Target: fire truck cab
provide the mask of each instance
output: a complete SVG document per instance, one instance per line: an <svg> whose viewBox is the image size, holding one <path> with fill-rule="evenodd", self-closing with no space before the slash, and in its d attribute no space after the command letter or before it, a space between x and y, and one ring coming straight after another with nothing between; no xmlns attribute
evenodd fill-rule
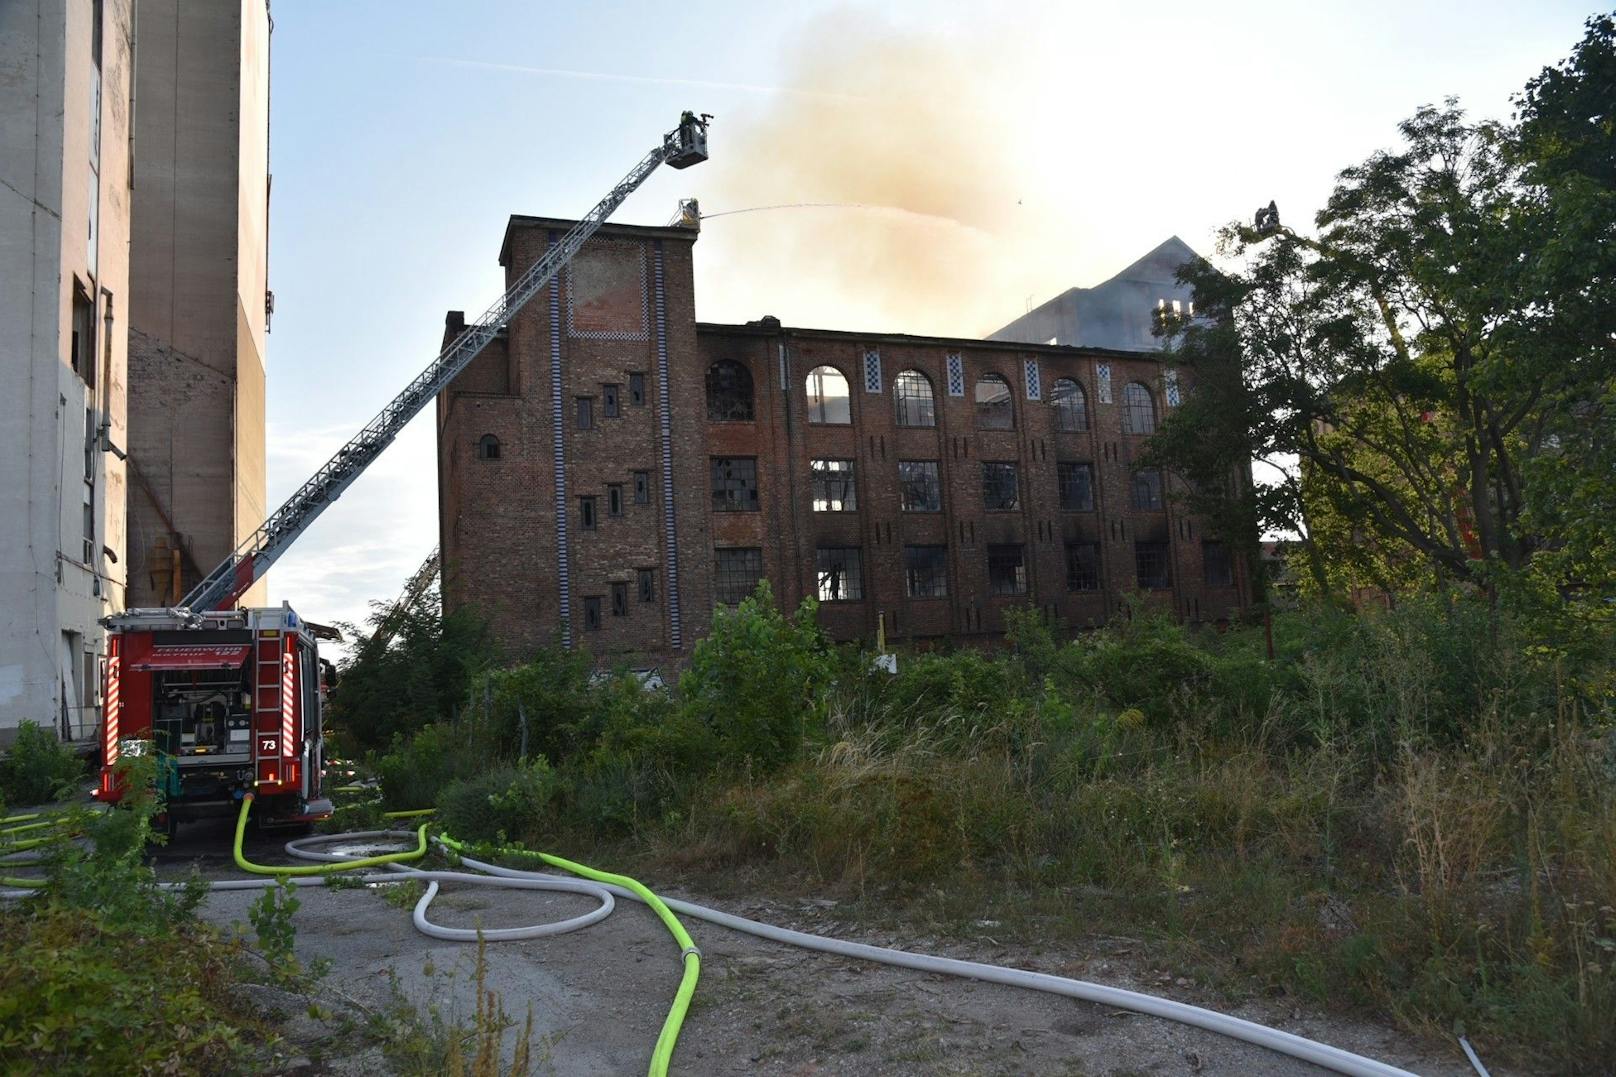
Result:
<svg viewBox="0 0 1616 1077"><path fill-rule="evenodd" d="M324 684L316 637L335 637L334 631L302 621L287 603L279 607L193 613L176 609L140 609L109 617L102 738L102 770L96 797L114 803L122 794L115 769L123 754L155 752L159 784L166 795L170 820L235 811L246 792L256 793L254 815L265 825L301 826L330 816L333 805L322 793Z"/></svg>

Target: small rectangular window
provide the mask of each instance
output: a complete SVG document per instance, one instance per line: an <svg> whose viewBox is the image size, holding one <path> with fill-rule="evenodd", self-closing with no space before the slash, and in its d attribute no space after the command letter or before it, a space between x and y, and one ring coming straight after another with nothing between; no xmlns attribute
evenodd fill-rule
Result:
<svg viewBox="0 0 1616 1077"><path fill-rule="evenodd" d="M1026 593L1026 574L1022 545L989 545L987 549L989 588L990 593L996 595L1019 595Z"/></svg>
<svg viewBox="0 0 1616 1077"><path fill-rule="evenodd" d="M607 484L608 515L613 516L623 516L623 488L621 484Z"/></svg>
<svg viewBox="0 0 1616 1077"><path fill-rule="evenodd" d="M651 568L639 568L637 572L637 586L639 602L650 603L655 601L655 570Z"/></svg>
<svg viewBox="0 0 1616 1077"><path fill-rule="evenodd" d="M1233 586L1233 567L1228 548L1220 541L1203 541L1203 574L1206 585L1210 587L1226 587Z"/></svg>
<svg viewBox="0 0 1616 1077"><path fill-rule="evenodd" d="M734 605L751 596L761 578L762 560L760 548L719 548L714 550L715 580L715 600L721 603Z"/></svg>
<svg viewBox="0 0 1616 1077"><path fill-rule="evenodd" d="M587 631L598 631L602 624L602 601L600 596L585 596L584 601L584 626Z"/></svg>
<svg viewBox="0 0 1616 1077"><path fill-rule="evenodd" d="M811 496L812 510L816 512L851 512L857 509L856 491L853 460L827 459L813 459L811 463Z"/></svg>
<svg viewBox="0 0 1616 1077"><path fill-rule="evenodd" d="M626 617L628 612L628 584L624 582L612 582L611 588L612 616L617 617Z"/></svg>
<svg viewBox="0 0 1616 1077"><path fill-rule="evenodd" d="M634 504L650 504L650 473L646 471L634 471L633 476L633 490Z"/></svg>
<svg viewBox="0 0 1616 1077"><path fill-rule="evenodd" d="M1094 510L1092 464L1086 463L1058 462L1057 466L1060 506L1063 511L1090 511Z"/></svg>
<svg viewBox="0 0 1616 1077"><path fill-rule="evenodd" d="M643 406L646 402L646 375L641 372L634 372L629 374L629 403L633 406Z"/></svg>
<svg viewBox="0 0 1616 1077"><path fill-rule="evenodd" d="M938 461L899 461L898 471L902 509L908 512L941 512L941 489L939 465Z"/></svg>
<svg viewBox="0 0 1616 1077"><path fill-rule="evenodd" d="M817 596L820 601L858 600L862 598L860 551L858 547L819 547L816 552Z"/></svg>
<svg viewBox="0 0 1616 1077"><path fill-rule="evenodd" d="M1018 470L1016 462L982 462L982 483L984 507L987 511L1015 511L1018 507Z"/></svg>
<svg viewBox="0 0 1616 1077"><path fill-rule="evenodd" d="M604 418L614 418L619 417L620 384L604 384L601 386L602 392L602 413Z"/></svg>
<svg viewBox="0 0 1616 1077"><path fill-rule="evenodd" d="M82 288L75 285L72 298L72 309L70 359L73 369L85 382L88 387L94 388L96 376L96 352L94 306L92 299Z"/></svg>
<svg viewBox="0 0 1616 1077"><path fill-rule="evenodd" d="M1171 588L1169 549L1167 542L1136 542L1136 570L1138 586L1142 589L1162 590Z"/></svg>
<svg viewBox="0 0 1616 1077"><path fill-rule="evenodd" d="M576 428L580 430L592 429L594 425L593 418L593 397L582 396L575 398L576 412Z"/></svg>
<svg viewBox="0 0 1616 1077"><path fill-rule="evenodd" d="M712 457L711 462L711 486L712 508L713 512L747 512L760 510L755 457Z"/></svg>
<svg viewBox="0 0 1616 1077"><path fill-rule="evenodd" d="M1095 591L1099 589L1099 556L1097 544L1088 542L1066 544L1067 580L1067 589L1076 592Z"/></svg>
<svg viewBox="0 0 1616 1077"><path fill-rule="evenodd" d="M1142 469L1134 473L1132 480L1132 505L1134 509L1142 511L1162 511L1164 507L1162 473L1155 469Z"/></svg>
<svg viewBox="0 0 1616 1077"><path fill-rule="evenodd" d="M585 531L592 531L596 529L597 520L596 515L596 498L592 496L581 496L579 500L579 508L580 528Z"/></svg>
<svg viewBox="0 0 1616 1077"><path fill-rule="evenodd" d="M909 598L942 598L948 595L946 546L929 546L906 546L904 550L906 593Z"/></svg>

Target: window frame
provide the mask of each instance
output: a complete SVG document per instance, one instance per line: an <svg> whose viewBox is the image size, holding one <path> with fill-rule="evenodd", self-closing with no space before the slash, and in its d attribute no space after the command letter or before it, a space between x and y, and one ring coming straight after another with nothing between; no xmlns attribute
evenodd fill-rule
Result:
<svg viewBox="0 0 1616 1077"><path fill-rule="evenodd" d="M628 373L628 390L630 406L644 406L646 402L646 372L633 371Z"/></svg>
<svg viewBox="0 0 1616 1077"><path fill-rule="evenodd" d="M633 477L634 491L633 500L635 504L649 504L651 499L650 494L651 487L650 474L649 470L636 470L631 473Z"/></svg>
<svg viewBox="0 0 1616 1077"><path fill-rule="evenodd" d="M584 625L585 631L595 632L602 630L602 596L592 595L583 597L584 607Z"/></svg>
<svg viewBox="0 0 1616 1077"><path fill-rule="evenodd" d="M1235 585L1233 556L1226 543L1221 540L1208 539L1202 541L1202 559L1203 581L1206 587L1229 588ZM1209 567L1215 560L1209 556L1213 549L1218 550L1217 559L1222 571L1215 580Z"/></svg>
<svg viewBox="0 0 1616 1077"><path fill-rule="evenodd" d="M711 456L710 460L710 510L715 513L757 512L761 511L760 485L758 479L757 456ZM723 467L730 468L743 463L750 466L751 474L749 486L743 478L732 475L719 475L719 469ZM747 500L744 496L738 499L732 495L736 490L750 493L750 504L739 504Z"/></svg>
<svg viewBox="0 0 1616 1077"><path fill-rule="evenodd" d="M1154 434L1157 428L1158 411L1153 393L1149 387L1140 381L1131 381L1124 385L1122 396L1123 404L1122 427L1124 434L1139 436L1148 436ZM1133 399L1135 389L1144 395L1144 404L1140 404ZM1145 428L1141 429L1141 423Z"/></svg>
<svg viewBox="0 0 1616 1077"><path fill-rule="evenodd" d="M611 589L611 615L615 617L628 617L628 583L624 581L612 581L610 585Z"/></svg>
<svg viewBox="0 0 1616 1077"><path fill-rule="evenodd" d="M581 431L595 429L594 412L594 397L585 395L575 396L575 429Z"/></svg>
<svg viewBox="0 0 1616 1077"><path fill-rule="evenodd" d="M1173 586L1172 579L1171 548L1170 543L1157 540L1135 541L1135 583L1139 590L1171 590ZM1147 583L1144 569L1144 560L1147 555L1153 557L1160 556L1161 576L1151 576L1151 580L1160 579L1159 583Z"/></svg>
<svg viewBox="0 0 1616 1077"><path fill-rule="evenodd" d="M1065 543L1066 590L1075 593L1091 593L1099 591L1102 578L1100 544L1092 541L1073 541ZM1081 551L1089 554L1089 563L1080 567L1076 556ZM1079 568L1088 574L1082 579L1078 579ZM1080 585L1086 581L1088 586Z"/></svg>
<svg viewBox="0 0 1616 1077"><path fill-rule="evenodd" d="M940 460L898 460L898 481L900 497L900 511L919 513L941 513L943 508L943 494ZM905 477L905 467L929 467L929 489L935 496L935 505L931 507L915 507L910 503L909 494L915 487L914 481Z"/></svg>
<svg viewBox="0 0 1616 1077"><path fill-rule="evenodd" d="M1139 468L1132 472L1130 479L1130 506L1135 512L1166 512L1166 483L1164 474L1160 468ZM1144 491L1153 492L1153 498L1142 500L1140 495Z"/></svg>
<svg viewBox="0 0 1616 1077"><path fill-rule="evenodd" d="M892 381L895 422L899 428L914 429L934 429L937 425L936 395L930 377L919 369L907 368L898 372ZM925 414L914 417L930 421L907 421L911 409ZM921 387L925 390L923 395L918 391Z"/></svg>
<svg viewBox="0 0 1616 1077"><path fill-rule="evenodd" d="M641 567L636 569L636 584L638 601L642 603L654 603L656 599L655 578L657 570L653 567Z"/></svg>
<svg viewBox="0 0 1616 1077"><path fill-rule="evenodd" d="M1019 484L1019 461L981 461L983 511L991 513L1011 513L1020 511ZM1008 504L1003 504L1004 482L1008 474L1011 497ZM992 495L996 486L1000 496L996 504ZM997 481L990 480L990 474L997 475Z"/></svg>
<svg viewBox="0 0 1616 1077"><path fill-rule="evenodd" d="M863 601L861 548L857 546L817 546L815 553L815 593L820 603L852 602ZM834 572L839 569L842 574L840 581L841 594L827 594L827 572ZM834 562L827 566L827 560Z"/></svg>
<svg viewBox="0 0 1616 1077"><path fill-rule="evenodd" d="M713 560L714 572L714 603L730 606L737 605L755 591L757 585L764 577L761 547L715 547ZM725 575L737 576L734 562L736 554L747 563L740 567L749 574L750 583L743 594L733 600L727 599L724 595L735 593L733 589L734 579L730 580L727 589Z"/></svg>
<svg viewBox="0 0 1616 1077"><path fill-rule="evenodd" d="M993 597L1023 596L1027 594L1027 562L1025 544L989 544L986 548L988 594ZM1014 569L1013 590L1003 589L995 578L996 562L999 569L1004 568L1007 551L1013 551L1016 559Z"/></svg>
<svg viewBox="0 0 1616 1077"><path fill-rule="evenodd" d="M490 432L481 436L476 443L475 450L475 459L484 461L501 459L502 445L498 436Z"/></svg>
<svg viewBox="0 0 1616 1077"><path fill-rule="evenodd" d="M810 510L815 513L852 513L858 511L857 496L857 475L856 460L849 458L810 458ZM828 496L829 484L835 480L829 476L846 476L840 479L844 487L844 496L838 499ZM820 465L844 465L844 469L822 469ZM821 497L822 487L826 489L827 496ZM833 503L839 507L821 507L822 503L828 506Z"/></svg>
<svg viewBox="0 0 1616 1077"><path fill-rule="evenodd" d="M1063 376L1054 379L1048 398L1055 415L1055 430L1062 433L1083 433L1090 429L1087 405L1087 395L1082 383L1075 378ZM1071 386L1070 391L1065 391L1062 386Z"/></svg>
<svg viewBox="0 0 1616 1077"><path fill-rule="evenodd" d="M1012 430L1016 428L1014 409L1014 392L1010 380L997 372L989 371L981 373L974 383L973 398L976 428L984 430ZM984 385L996 385L1003 388L1003 396L990 401L981 399ZM998 421L997 416L1004 416L1003 422Z"/></svg>
<svg viewBox="0 0 1616 1077"><path fill-rule="evenodd" d="M608 419L621 418L621 383L601 383L602 417Z"/></svg>
<svg viewBox="0 0 1616 1077"><path fill-rule="evenodd" d="M813 425L846 426L852 425L851 383L841 369L833 364L819 363L806 374L804 383L805 407L808 424ZM838 398L824 396L822 371L828 371L839 377L846 391L842 399L846 413L846 419L833 419L828 417L828 401ZM820 376L820 391L816 392L814 382L816 375ZM819 417L815 418L817 409Z"/></svg>
<svg viewBox="0 0 1616 1077"><path fill-rule="evenodd" d="M916 544L903 546L905 597L912 600L945 599L949 596L948 563L948 546L941 544ZM916 589L918 574L923 568L926 572L928 580L934 588L923 594ZM923 551L928 563L924 565L917 564L918 557Z"/></svg>
<svg viewBox="0 0 1616 1077"><path fill-rule="evenodd" d="M598 512L597 499L596 495L579 495L578 499L579 517L579 530L584 531L598 531L599 516Z"/></svg>
<svg viewBox="0 0 1616 1077"><path fill-rule="evenodd" d="M610 483L606 485L607 497L607 516L612 517L620 517L624 515L623 485L619 483Z"/></svg>
<svg viewBox="0 0 1616 1077"><path fill-rule="evenodd" d="M1094 494L1094 470L1092 462L1084 461L1058 461L1056 465L1057 491L1060 510L1064 512L1095 512L1096 504ZM1072 504L1067 495L1079 484L1085 496L1082 500L1084 504ZM1069 477L1078 474L1086 475L1086 480L1080 484L1069 482Z"/></svg>
<svg viewBox="0 0 1616 1077"><path fill-rule="evenodd" d="M752 422L756 421L756 381L748 364L735 359L723 358L708 365L704 381L707 421L711 423ZM738 377L734 385L728 386L719 385L718 389L734 394L729 410L736 414L715 414L715 371L738 372L744 379L745 401L744 409L738 407L742 383Z"/></svg>

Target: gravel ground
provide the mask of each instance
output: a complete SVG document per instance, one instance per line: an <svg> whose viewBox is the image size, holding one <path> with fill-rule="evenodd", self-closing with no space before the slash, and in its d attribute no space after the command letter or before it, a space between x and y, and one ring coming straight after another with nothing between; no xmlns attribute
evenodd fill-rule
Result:
<svg viewBox="0 0 1616 1077"><path fill-rule="evenodd" d="M1178 1024L1048 995L801 951L697 922L686 924L704 954L701 982L673 1060L676 1075L1107 1074L1291 1075L1323 1072L1308 1065ZM487 983L518 1020L532 1007L539 1072L572 1075L633 1074L643 1070L680 976L677 948L653 914L635 902L620 901L611 918L587 930L549 939L487 945ZM296 919L298 956L332 960L328 983L369 1006L386 1006L396 990L417 1005L468 1023L474 1004L475 947L431 940L413 930L408 910L393 907L373 890L305 891ZM1220 1000L1183 978L1142 963L1123 939L1044 947L1000 946L991 941L904 937L838 922L833 902L729 902L725 910L785 926L867 942L1066 975L1221 1009ZM1470 1074L1457 1045L1421 1042L1390 1029L1263 1000L1230 1007L1229 1012L1428 1075ZM576 915L595 904L582 896L450 886L433 906L435 920L448 926L512 926ZM306 1007L292 999L278 1006L266 993L268 1008L285 1016L291 1057L282 1072L368 1075L390 1072L375 1049L329 1038L332 1027L297 1016ZM205 875L234 876L228 857L228 827L189 825L162 857L165 873L199 857ZM254 893L212 894L203 913L221 926L245 921ZM248 854L267 863L279 859L279 841L259 839Z"/></svg>

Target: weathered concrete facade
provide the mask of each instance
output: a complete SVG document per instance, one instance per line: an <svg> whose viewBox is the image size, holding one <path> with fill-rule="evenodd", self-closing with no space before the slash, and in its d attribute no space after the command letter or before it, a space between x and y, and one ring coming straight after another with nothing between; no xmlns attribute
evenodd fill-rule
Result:
<svg viewBox="0 0 1616 1077"><path fill-rule="evenodd" d="M140 0L135 135L130 381L129 600L132 606L172 605L258 525L266 514L265 353L268 318L267 258L270 25L266 0L234 0L203 4L172 0ZM261 582L241 600L248 605L263 605L266 589Z"/></svg>
<svg viewBox="0 0 1616 1077"><path fill-rule="evenodd" d="M116 453L126 443L126 334L129 305L130 163L133 52L131 0L9 0L0 6L0 447L0 722L0 748L25 718L55 729L64 739L88 738L99 719L99 661L105 645L97 619L125 607L125 467Z"/></svg>
<svg viewBox="0 0 1616 1077"><path fill-rule="evenodd" d="M1192 622L1222 620L1250 600L1243 571L1159 483L1136 465L1148 432L1186 390L1150 351L795 329L769 318L739 326L695 323L691 271L694 230L605 226L548 294L537 299L438 401L440 521L446 608L474 607L485 613L511 659L559 639L600 654L676 660L707 628L716 602L734 600L763 577L787 607L814 594L823 626L837 639L873 638L879 620L894 639L987 638L1003 631L1005 610L1032 604L1076 627L1099 624L1117 613L1126 594ZM569 222L515 217L501 256L509 277L520 274ZM446 334L458 333L461 316L451 312Z"/></svg>

